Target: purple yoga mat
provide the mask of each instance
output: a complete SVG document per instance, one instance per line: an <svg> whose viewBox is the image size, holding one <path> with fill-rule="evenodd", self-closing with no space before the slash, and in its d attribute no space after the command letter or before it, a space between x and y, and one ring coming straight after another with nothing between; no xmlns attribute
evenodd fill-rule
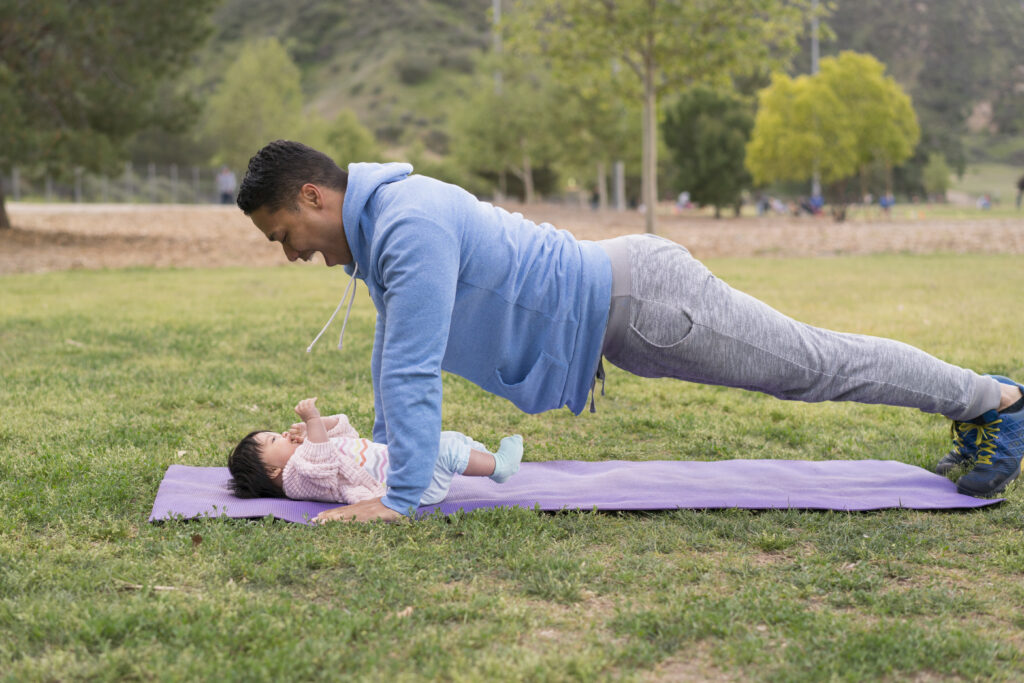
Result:
<svg viewBox="0 0 1024 683"><path fill-rule="evenodd" d="M958 494L954 484L944 477L897 461L859 460L854 461L736 460L709 462L685 461L557 461L522 464L520 471L502 486L487 478L455 476L447 499L439 504L420 508L420 514L508 506L551 510L572 509L631 510L696 509L784 509L862 511L892 508L931 510L974 508L996 504L1004 499L980 499ZM227 489L228 468L172 465L167 471L157 493L149 521L224 515L241 518L270 516L301 524L339 504L289 500L283 498L237 499Z"/></svg>

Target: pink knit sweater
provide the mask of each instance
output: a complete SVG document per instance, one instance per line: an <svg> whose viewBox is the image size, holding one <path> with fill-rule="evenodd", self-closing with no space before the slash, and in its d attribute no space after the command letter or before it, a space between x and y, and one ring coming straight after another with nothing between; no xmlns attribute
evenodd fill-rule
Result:
<svg viewBox="0 0 1024 683"><path fill-rule="evenodd" d="M286 465L282 474L284 492L287 498L349 504L382 496L387 492L383 480L386 475L388 460L386 446L361 439L344 414L333 416L338 418L338 424L328 432L328 441L321 443L312 443L306 440L298 447ZM376 473L380 480L371 475L367 467Z"/></svg>

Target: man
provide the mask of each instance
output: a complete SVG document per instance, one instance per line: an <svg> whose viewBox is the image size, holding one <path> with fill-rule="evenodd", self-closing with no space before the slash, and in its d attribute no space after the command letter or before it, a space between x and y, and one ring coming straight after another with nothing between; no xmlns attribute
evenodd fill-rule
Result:
<svg viewBox="0 0 1024 683"><path fill-rule="evenodd" d="M223 165L216 177L216 184L221 204L230 204L234 202L234 193L237 181L235 175L227 165Z"/></svg>
<svg viewBox="0 0 1024 683"><path fill-rule="evenodd" d="M603 378L602 357L620 368L644 377L668 377L760 391L785 399L809 401L842 400L913 407L953 419L954 448L936 466L942 472L974 466L957 484L960 492L984 496L1000 491L1018 475L1024 444L1024 394L1013 380L978 375L893 340L832 332L799 323L721 282L679 245L655 236L633 235L600 242L581 241L546 224L539 225L478 200L460 188L412 173L408 164L351 164L347 173L322 153L295 142L275 141L252 157L236 203L271 241L279 242L291 262L321 253L328 266L343 265L349 274L365 282L378 313L371 367L375 404L374 440L388 444L392 465L386 496L326 512L321 519L395 520L415 509L433 470L441 424L441 369L457 374L533 413L568 406L576 415L585 408L597 378Z"/></svg>

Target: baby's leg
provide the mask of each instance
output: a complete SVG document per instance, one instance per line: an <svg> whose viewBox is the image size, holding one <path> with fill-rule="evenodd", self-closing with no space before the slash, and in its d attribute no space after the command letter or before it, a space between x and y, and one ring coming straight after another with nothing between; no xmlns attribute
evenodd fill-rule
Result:
<svg viewBox="0 0 1024 683"><path fill-rule="evenodd" d="M486 448L481 444L458 432L442 431L441 435L438 456L434 469L431 482L420 500L420 505L428 505L440 502L447 496L454 473L464 473L471 461L471 453L478 448L486 453Z"/></svg>
<svg viewBox="0 0 1024 683"><path fill-rule="evenodd" d="M492 454L480 444L460 434L458 435L474 443L474 448L470 451L468 463L461 473L466 476L488 476L498 483L504 483L510 477L518 471L523 453L522 437L518 434L503 438L497 453Z"/></svg>

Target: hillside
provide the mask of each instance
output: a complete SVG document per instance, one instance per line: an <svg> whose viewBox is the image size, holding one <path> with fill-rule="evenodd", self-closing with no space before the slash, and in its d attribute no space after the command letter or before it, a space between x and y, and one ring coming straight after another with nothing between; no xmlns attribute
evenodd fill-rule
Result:
<svg viewBox="0 0 1024 683"><path fill-rule="evenodd" d="M446 104L466 91L477 59L490 45L491 0L348 0L328 3L321 0L299 0L283 4L277 0L226 0L214 17L217 28L207 59L213 64L226 62L244 39L273 36L281 40L303 72L303 86L312 109L329 117L350 107L385 145L408 144L414 136L435 151L444 153Z"/></svg>

